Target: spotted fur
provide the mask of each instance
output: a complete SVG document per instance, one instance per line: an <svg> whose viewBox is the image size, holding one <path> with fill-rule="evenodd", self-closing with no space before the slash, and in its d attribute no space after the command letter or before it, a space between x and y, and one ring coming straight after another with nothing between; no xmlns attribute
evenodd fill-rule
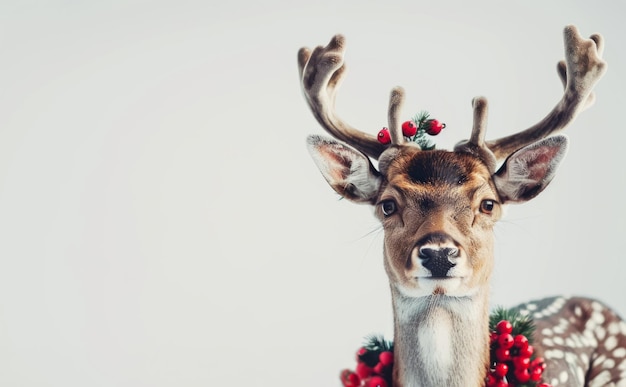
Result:
<svg viewBox="0 0 626 387"><path fill-rule="evenodd" d="M626 387L626 323L616 312L597 300L578 297L550 297L520 305L515 308L523 315L532 317L536 325L534 340L536 352L545 358L547 367L543 375L543 381L554 386Z"/></svg>

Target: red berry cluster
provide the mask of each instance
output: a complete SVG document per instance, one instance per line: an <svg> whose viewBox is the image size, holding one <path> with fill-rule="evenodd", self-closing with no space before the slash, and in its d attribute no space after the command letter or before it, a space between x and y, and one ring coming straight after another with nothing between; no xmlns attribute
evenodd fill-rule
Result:
<svg viewBox="0 0 626 387"><path fill-rule="evenodd" d="M529 344L527 337L521 334L513 336L513 326L508 320L502 320L497 323L495 331L491 332L490 343L491 341L491 368L486 378L486 387L498 387L515 386L519 384L533 383L539 381L546 366L543 358L539 357L533 358L534 347ZM549 384L541 383L536 387L551 387Z"/></svg>
<svg viewBox="0 0 626 387"><path fill-rule="evenodd" d="M426 134L434 136L440 133L443 128L445 128L446 125L435 119L427 119L423 124L420 122L421 125L416 124L413 120L405 121L402 125L402 131L404 136L410 138L416 136L421 126ZM384 126L379 132L377 137L379 142L383 144L389 144L391 141L391 137L388 128Z"/></svg>
<svg viewBox="0 0 626 387"><path fill-rule="evenodd" d="M356 355L357 361L355 372L348 369L342 371L340 377L344 387L391 387L391 376L394 360L392 351L371 350L364 347L358 350Z"/></svg>

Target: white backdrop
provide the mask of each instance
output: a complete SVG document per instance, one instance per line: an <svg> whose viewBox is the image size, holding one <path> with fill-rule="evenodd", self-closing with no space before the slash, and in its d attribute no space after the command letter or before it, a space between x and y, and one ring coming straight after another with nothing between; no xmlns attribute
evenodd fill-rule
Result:
<svg viewBox="0 0 626 387"><path fill-rule="evenodd" d="M412 1L358 2L319 1L304 3L275 0L262 2L148 1L94 1L0 2L0 326L0 386L339 386L339 369L354 366L353 355L365 335L378 331L391 335L391 310L381 251L382 234L369 208L338 200L311 162L304 146L306 134L322 132L305 105L298 85L296 53L300 46L324 44L339 31L347 37L349 73L336 101L339 114L358 128L375 133L386 123L387 97L393 85L407 88L406 118L424 108L449 125L436 141L443 149L470 135L472 97L485 94L490 100L489 134L495 138L534 124L552 108L563 92L554 68L563 55L562 28L572 22L587 36L598 31L605 35L608 72L596 88L598 102L567 129L572 145L555 181L540 197L522 206L512 208L496 229L497 259L492 295L493 305L511 305L524 300L556 294L576 294L597 297L626 315L624 238L625 224L623 135L626 31L621 2L529 1L510 6L498 1L448 2Z"/></svg>

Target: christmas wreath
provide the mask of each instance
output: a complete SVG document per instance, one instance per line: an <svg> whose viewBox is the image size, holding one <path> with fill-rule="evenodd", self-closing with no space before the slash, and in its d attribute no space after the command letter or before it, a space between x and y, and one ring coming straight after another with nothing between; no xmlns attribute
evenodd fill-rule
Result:
<svg viewBox="0 0 626 387"><path fill-rule="evenodd" d="M552 387L546 383L539 383L546 366L543 358L535 356L532 344L532 335L535 329L534 324L530 318L522 316L516 311L498 308L490 316L489 322L490 336L490 364L485 380L485 387ZM340 378L344 387L392 387L392 372L394 359L393 342L389 341L378 335L372 335L367 338L364 344L356 353L357 364L355 370L346 369L340 372Z"/></svg>

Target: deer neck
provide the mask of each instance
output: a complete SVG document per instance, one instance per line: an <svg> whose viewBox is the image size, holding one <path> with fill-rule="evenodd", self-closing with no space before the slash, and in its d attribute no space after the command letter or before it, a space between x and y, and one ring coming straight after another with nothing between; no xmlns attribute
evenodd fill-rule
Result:
<svg viewBox="0 0 626 387"><path fill-rule="evenodd" d="M489 359L488 306L488 287L486 287L471 297L450 297L443 295L432 295L427 297L413 298L405 297L397 291L392 291L395 329L394 334L394 387L433 387L437 386L464 387L483 386Z"/></svg>

